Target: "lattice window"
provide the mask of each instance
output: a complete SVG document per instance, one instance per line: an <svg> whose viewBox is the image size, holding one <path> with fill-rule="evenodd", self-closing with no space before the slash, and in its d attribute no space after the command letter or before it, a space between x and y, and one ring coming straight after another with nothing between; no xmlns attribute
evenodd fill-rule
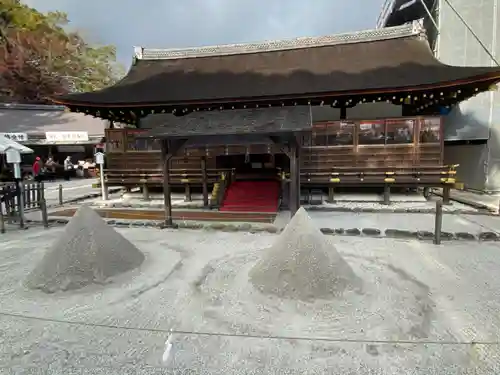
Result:
<svg viewBox="0 0 500 375"><path fill-rule="evenodd" d="M331 122L323 122L314 124L312 132L311 141L311 146L346 146L353 145L355 126L353 122L345 121L333 121Z"/></svg>
<svg viewBox="0 0 500 375"><path fill-rule="evenodd" d="M106 135L106 151L110 153L117 152L122 152L124 149L123 138L124 140L124 134L122 130L107 130Z"/></svg>
<svg viewBox="0 0 500 375"><path fill-rule="evenodd" d="M440 143L441 139L441 119L436 117L432 118L430 117L421 119L420 133L419 138L421 143Z"/></svg>
<svg viewBox="0 0 500 375"><path fill-rule="evenodd" d="M396 119L392 120L386 120L386 144L408 144L413 143L414 135L415 124L415 120L411 119Z"/></svg>
<svg viewBox="0 0 500 375"><path fill-rule="evenodd" d="M145 132L145 130L135 129L128 129L126 133L126 152L133 151L138 151L142 152L149 151L155 151L161 149L161 144L159 140L154 139L145 139L137 138L138 135Z"/></svg>
<svg viewBox="0 0 500 375"><path fill-rule="evenodd" d="M379 144L384 145L385 143L386 136L385 121L381 120L375 120L373 121L361 121L359 125L358 136L358 141L360 145L375 145Z"/></svg>

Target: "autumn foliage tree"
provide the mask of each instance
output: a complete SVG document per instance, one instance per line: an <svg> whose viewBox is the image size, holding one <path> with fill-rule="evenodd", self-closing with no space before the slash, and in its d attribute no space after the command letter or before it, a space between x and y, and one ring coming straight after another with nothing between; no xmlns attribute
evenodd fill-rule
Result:
<svg viewBox="0 0 500 375"><path fill-rule="evenodd" d="M59 12L41 13L23 4L18 0L0 0L0 97L4 100L28 103L48 103L50 97L64 93L96 90L113 84L123 73L123 69L116 61L116 52L114 46L93 46L88 43L76 32L69 32L64 29L68 22L66 14Z"/></svg>

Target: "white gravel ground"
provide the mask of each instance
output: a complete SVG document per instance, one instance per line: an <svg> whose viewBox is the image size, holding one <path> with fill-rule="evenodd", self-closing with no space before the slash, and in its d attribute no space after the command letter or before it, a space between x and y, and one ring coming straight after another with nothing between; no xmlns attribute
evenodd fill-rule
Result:
<svg viewBox="0 0 500 375"><path fill-rule="evenodd" d="M344 296L336 301L296 302L262 295L247 283L246 272L258 258L259 253L272 244L277 235L259 234L132 229L118 230L145 254L146 260L139 268L122 275L110 285L89 287L76 291L48 295L26 289L22 284L24 279L63 228L44 231L36 229L2 234L0 247L0 348L0 373L15 374L363 374L500 374L498 345L459 345L434 341L498 341L500 334L500 282L498 278L500 267L499 245L450 243L438 247L418 242L360 238L332 237L336 247L367 286L364 294ZM329 342L317 340L246 338L176 334L171 362L165 366L161 361L165 341L170 328L186 331L315 337L319 336L345 340ZM85 323L90 325L68 324L9 316L4 313ZM425 344L407 343L425 339Z"/></svg>

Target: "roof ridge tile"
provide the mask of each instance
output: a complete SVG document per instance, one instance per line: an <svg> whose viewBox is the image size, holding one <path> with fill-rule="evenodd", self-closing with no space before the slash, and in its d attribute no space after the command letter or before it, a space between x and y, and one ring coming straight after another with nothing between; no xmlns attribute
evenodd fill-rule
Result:
<svg viewBox="0 0 500 375"><path fill-rule="evenodd" d="M264 41L260 42L219 45L171 49L153 49L138 47L134 47L136 60L160 60L201 57L256 53L304 48L368 42L373 41L400 38L416 35L421 35L424 31L418 23L414 22L405 25L378 29L363 30L354 32L313 37L301 37L290 39Z"/></svg>

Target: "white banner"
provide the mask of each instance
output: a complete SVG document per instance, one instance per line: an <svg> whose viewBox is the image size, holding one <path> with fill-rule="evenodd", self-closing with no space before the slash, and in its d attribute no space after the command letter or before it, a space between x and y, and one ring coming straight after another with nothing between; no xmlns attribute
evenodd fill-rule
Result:
<svg viewBox="0 0 500 375"><path fill-rule="evenodd" d="M56 142L60 143L67 142L71 143L72 142L78 142L87 141L89 140L88 133L86 132L46 132L46 140L50 142Z"/></svg>
<svg viewBox="0 0 500 375"><path fill-rule="evenodd" d="M0 136L3 136L14 141L20 142L27 141L28 139L28 137L27 133L0 133Z"/></svg>

